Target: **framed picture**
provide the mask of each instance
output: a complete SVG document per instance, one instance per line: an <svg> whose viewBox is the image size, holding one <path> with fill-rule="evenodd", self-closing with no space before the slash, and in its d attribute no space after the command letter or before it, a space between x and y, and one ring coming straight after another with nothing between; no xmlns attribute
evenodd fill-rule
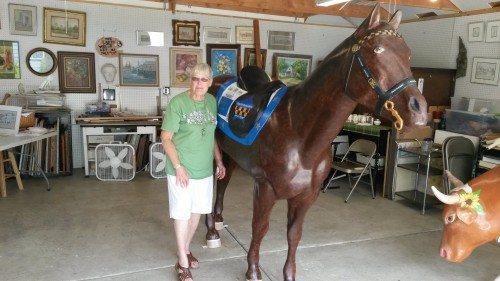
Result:
<svg viewBox="0 0 500 281"><path fill-rule="evenodd" d="M0 134L5 135L16 135L19 131L21 115L22 115L22 107L16 106L0 105Z"/></svg>
<svg viewBox="0 0 500 281"><path fill-rule="evenodd" d="M95 61L94 53L76 52L57 52L58 60L59 86L61 93L96 93Z"/></svg>
<svg viewBox="0 0 500 281"><path fill-rule="evenodd" d="M312 55L303 55L280 53L276 53L273 55L272 70L272 75L274 79L278 79L287 85L294 85L300 83L305 80L311 71L312 59Z"/></svg>
<svg viewBox="0 0 500 281"><path fill-rule="evenodd" d="M20 68L20 64L19 43L16 41L8 41L0 40L0 79L21 79Z"/></svg>
<svg viewBox="0 0 500 281"><path fill-rule="evenodd" d="M207 63L212 67L213 76L215 77L221 75L232 75L236 76L241 68L240 57L241 59L240 48L240 44L206 44L207 59Z"/></svg>
<svg viewBox="0 0 500 281"><path fill-rule="evenodd" d="M469 42L482 42L484 38L484 23L482 22L472 22L474 23L469 23L468 28L469 26L468 37Z"/></svg>
<svg viewBox="0 0 500 281"><path fill-rule="evenodd" d="M146 86L157 87L159 84L159 55L127 54L119 54L119 65L120 81L120 85L125 86Z"/></svg>
<svg viewBox="0 0 500 281"><path fill-rule="evenodd" d="M488 22L486 26L486 33L485 42L500 42L500 21L490 21L492 22Z"/></svg>
<svg viewBox="0 0 500 281"><path fill-rule="evenodd" d="M218 27L214 27L206 26L208 27L204 27L203 37L205 43L231 43L231 28Z"/></svg>
<svg viewBox="0 0 500 281"><path fill-rule="evenodd" d="M160 46L158 47L164 46L164 33L162 32L155 32L138 30L137 32L136 30L137 38L137 45L142 46Z"/></svg>
<svg viewBox="0 0 500 281"><path fill-rule="evenodd" d="M256 53L255 48L245 48L244 57L244 66L251 65L256 65ZM265 49L260 49L260 52L262 64L262 69L265 69L267 53L267 50Z"/></svg>
<svg viewBox="0 0 500 281"><path fill-rule="evenodd" d="M9 14L10 30L10 34L23 35L35 36L37 33L37 7L35 6L22 5L9 3Z"/></svg>
<svg viewBox="0 0 500 281"><path fill-rule="evenodd" d="M190 83L189 78L190 70L198 63L202 62L202 49L180 48L170 48L170 83L172 87L189 87Z"/></svg>
<svg viewBox="0 0 500 281"><path fill-rule="evenodd" d="M500 59L478 58L473 58L473 64L471 78L471 83L476 83L494 85L498 85L499 74L500 64Z"/></svg>
<svg viewBox="0 0 500 281"><path fill-rule="evenodd" d="M44 8L44 31L43 42L48 43L63 44L70 45L85 46L86 42L86 13L82 12L67 10L69 11L49 8Z"/></svg>
<svg viewBox="0 0 500 281"><path fill-rule="evenodd" d="M269 49L278 50L286 50L293 51L294 49L294 44L295 34L294 32L274 31L268 31L268 47Z"/></svg>
<svg viewBox="0 0 500 281"><path fill-rule="evenodd" d="M235 33L236 31L236 43L240 44L244 44L253 45L254 43L254 34L253 27L251 26L236 26Z"/></svg>
<svg viewBox="0 0 500 281"><path fill-rule="evenodd" d="M196 46L200 46L200 21L186 21L172 20L173 32L173 46L185 45Z"/></svg>

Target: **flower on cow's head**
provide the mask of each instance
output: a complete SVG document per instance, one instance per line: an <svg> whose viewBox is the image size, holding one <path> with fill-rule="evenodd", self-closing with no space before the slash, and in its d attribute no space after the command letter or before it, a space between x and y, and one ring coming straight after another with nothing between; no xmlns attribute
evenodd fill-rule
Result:
<svg viewBox="0 0 500 281"><path fill-rule="evenodd" d="M473 192L467 192L463 191L459 193L459 199L460 207L475 210L479 215L484 214L484 210L483 207L480 202L480 190L477 190Z"/></svg>

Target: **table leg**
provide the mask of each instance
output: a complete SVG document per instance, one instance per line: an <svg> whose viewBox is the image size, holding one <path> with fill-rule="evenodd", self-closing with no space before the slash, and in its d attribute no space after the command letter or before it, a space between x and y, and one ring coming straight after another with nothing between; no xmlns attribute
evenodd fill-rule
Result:
<svg viewBox="0 0 500 281"><path fill-rule="evenodd" d="M6 190L5 175L4 164L3 151L0 151L0 187L1 197L6 197L7 195Z"/></svg>

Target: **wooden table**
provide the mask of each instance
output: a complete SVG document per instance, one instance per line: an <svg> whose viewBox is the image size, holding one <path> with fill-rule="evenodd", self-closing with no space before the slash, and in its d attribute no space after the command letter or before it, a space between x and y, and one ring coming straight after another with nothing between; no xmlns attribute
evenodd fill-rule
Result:
<svg viewBox="0 0 500 281"><path fill-rule="evenodd" d="M41 135L27 134L23 134L7 136L0 136L0 189L1 197L7 197L6 191L5 174L3 156L3 151L8 149L26 144L37 141L49 138L58 135L58 131L51 131Z"/></svg>

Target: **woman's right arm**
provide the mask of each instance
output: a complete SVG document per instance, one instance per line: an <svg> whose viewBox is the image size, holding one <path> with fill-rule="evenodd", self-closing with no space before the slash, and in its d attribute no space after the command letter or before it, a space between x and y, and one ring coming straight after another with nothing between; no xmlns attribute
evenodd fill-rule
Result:
<svg viewBox="0 0 500 281"><path fill-rule="evenodd" d="M174 168L176 172L176 183L182 187L187 187L189 180L189 176L186 170L180 161L177 152L175 145L172 140L173 135L174 133L166 131L161 131L161 139L164 150L167 155L172 163Z"/></svg>

